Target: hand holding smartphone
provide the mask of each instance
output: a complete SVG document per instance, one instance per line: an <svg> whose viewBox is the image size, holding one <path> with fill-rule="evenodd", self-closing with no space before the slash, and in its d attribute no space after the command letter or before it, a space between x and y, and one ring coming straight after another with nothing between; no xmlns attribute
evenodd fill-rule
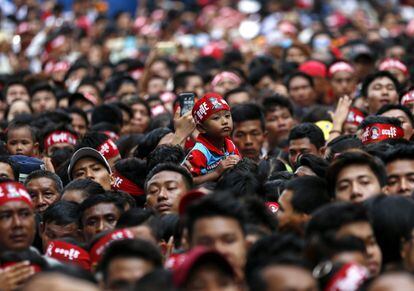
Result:
<svg viewBox="0 0 414 291"><path fill-rule="evenodd" d="M183 93L180 93L179 96L179 102L181 110L180 115L181 116L182 116L189 111L190 111L193 109L195 102L195 94L192 92L187 92Z"/></svg>

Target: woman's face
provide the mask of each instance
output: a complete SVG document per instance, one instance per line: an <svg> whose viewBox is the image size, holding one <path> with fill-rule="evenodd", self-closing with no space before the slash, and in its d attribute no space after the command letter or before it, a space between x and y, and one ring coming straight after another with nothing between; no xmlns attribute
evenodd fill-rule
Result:
<svg viewBox="0 0 414 291"><path fill-rule="evenodd" d="M7 121L12 121L15 117L24 113L31 114L32 114L32 112L28 104L24 101L20 100L17 100L10 105L10 109L7 117Z"/></svg>

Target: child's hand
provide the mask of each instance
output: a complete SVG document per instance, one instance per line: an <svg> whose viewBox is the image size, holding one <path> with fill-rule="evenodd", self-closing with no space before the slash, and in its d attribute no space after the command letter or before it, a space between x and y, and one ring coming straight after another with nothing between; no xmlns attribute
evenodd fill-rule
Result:
<svg viewBox="0 0 414 291"><path fill-rule="evenodd" d="M235 166L240 160L240 157L236 155L230 155L225 159L221 161L216 170L220 176L221 175L227 170Z"/></svg>

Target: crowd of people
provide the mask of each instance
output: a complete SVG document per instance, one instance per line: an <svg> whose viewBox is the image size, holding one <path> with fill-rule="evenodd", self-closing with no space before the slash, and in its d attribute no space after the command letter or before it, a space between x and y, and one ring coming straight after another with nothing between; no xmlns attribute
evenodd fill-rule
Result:
<svg viewBox="0 0 414 291"><path fill-rule="evenodd" d="M0 0L0 291L41 290L65 291L88 290L188 291L192 290L317 291L414 291L414 60L414 2L409 0L267 0L138 1L136 13L121 10L111 17L107 1L73 0L69 11L57 0Z"/></svg>

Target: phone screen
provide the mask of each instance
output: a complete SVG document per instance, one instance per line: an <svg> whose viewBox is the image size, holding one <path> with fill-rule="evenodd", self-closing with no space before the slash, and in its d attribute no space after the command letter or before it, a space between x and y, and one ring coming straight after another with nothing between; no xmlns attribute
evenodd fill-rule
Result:
<svg viewBox="0 0 414 291"><path fill-rule="evenodd" d="M181 110L180 114L181 116L190 111L193 109L195 102L195 94L193 93L182 93L180 94L179 95L179 99Z"/></svg>

